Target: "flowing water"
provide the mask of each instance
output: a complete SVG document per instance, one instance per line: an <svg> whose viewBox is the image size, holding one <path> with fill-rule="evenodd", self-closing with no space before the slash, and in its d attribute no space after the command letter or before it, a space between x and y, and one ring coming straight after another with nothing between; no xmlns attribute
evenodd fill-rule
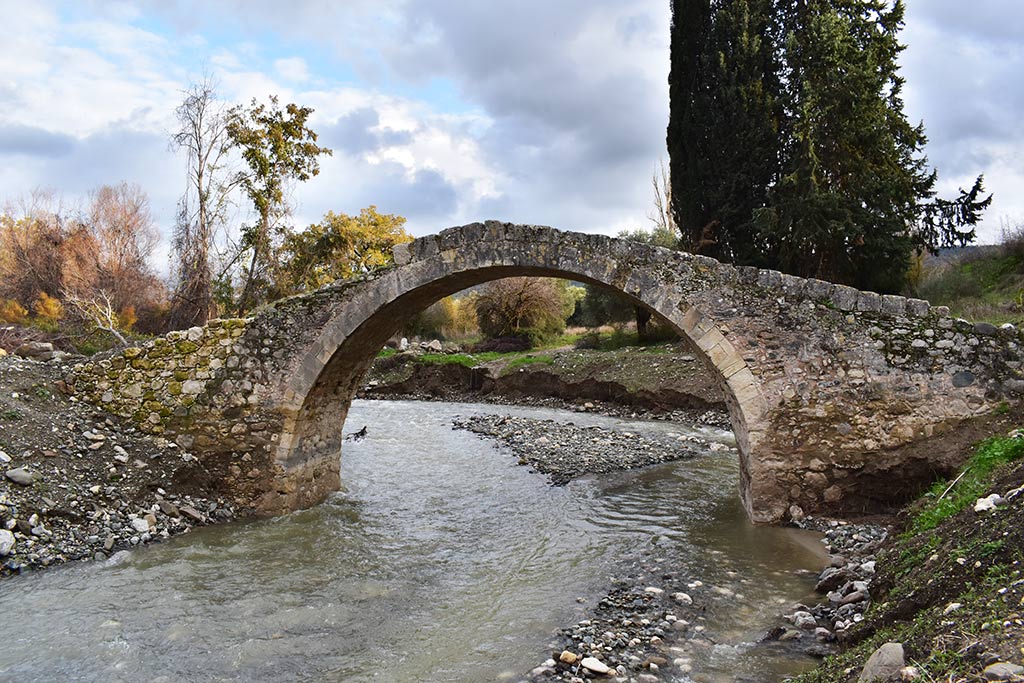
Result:
<svg viewBox="0 0 1024 683"><path fill-rule="evenodd" d="M498 412L625 429L634 433L693 431L683 425L619 420L552 410L438 403L356 401L349 414L348 432L368 424L369 437L346 445L341 469L346 489L318 507L279 518L211 527L101 563L82 563L0 582L0 681L161 681L457 682L516 681L548 656L557 630L587 616L577 597L599 598L623 564L641 554L670 562L673 570L738 594L712 600L704 622L715 645L694 653L694 681L778 681L809 663L753 644L788 604L808 598L823 555L815 536L801 531L751 526L738 501L736 453L730 450L646 469L578 480L556 488L491 442L450 427L453 415ZM729 433L703 428L703 437L731 445Z"/></svg>

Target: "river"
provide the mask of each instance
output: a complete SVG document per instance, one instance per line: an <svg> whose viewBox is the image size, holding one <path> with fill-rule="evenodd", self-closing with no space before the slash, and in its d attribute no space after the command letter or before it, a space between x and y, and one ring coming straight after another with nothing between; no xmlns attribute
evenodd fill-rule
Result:
<svg viewBox="0 0 1024 683"><path fill-rule="evenodd" d="M809 665L808 661L753 644L789 604L810 598L823 553L813 533L750 525L738 500L736 451L710 451L699 457L635 471L580 479L556 488L493 443L451 428L452 416L496 412L610 427L637 433L691 429L677 424L623 420L547 409L440 403L355 401L345 431L368 425L368 437L345 445L341 472L346 489L318 507L277 518L202 528L186 536L97 563L81 563L0 582L0 681L176 682L180 681L441 682L517 681L549 656L556 631L581 619L622 567L642 556L737 595L710 601L704 623L712 646L693 653L692 681L776 681ZM704 428L701 436L732 446L730 433ZM690 681L682 674L663 671L663 680Z"/></svg>

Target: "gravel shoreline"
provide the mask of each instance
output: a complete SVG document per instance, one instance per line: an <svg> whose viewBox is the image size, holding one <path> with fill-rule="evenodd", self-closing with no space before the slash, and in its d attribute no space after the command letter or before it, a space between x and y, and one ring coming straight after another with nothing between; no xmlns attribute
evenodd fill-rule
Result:
<svg viewBox="0 0 1024 683"><path fill-rule="evenodd" d="M0 359L0 575L7 576L77 560L105 559L118 552L189 532L192 528L233 519L239 514L228 501L218 496L201 465L190 453L165 439L140 433L131 425L61 392L64 367L59 361L41 362L8 356Z"/></svg>
<svg viewBox="0 0 1024 683"><path fill-rule="evenodd" d="M611 579L607 592L586 610L585 618L557 632L549 658L530 671L524 681L580 681L593 678L633 683L654 683L667 674L677 676L691 673L694 651L715 646L703 624L703 612L711 602L737 599L732 587L705 585L701 580L673 572L674 562L642 553L622 575ZM603 473L696 456L718 444L690 435L642 436L625 431L544 420L490 414L454 419L454 426L503 443L521 463L547 475L556 486L588 473ZM814 605L795 603L778 615L775 627L767 629L758 647L782 649L794 656L824 657L834 652L870 604L875 554L890 533L885 525L807 517L795 526L822 533L828 564L819 575L816 588L824 600Z"/></svg>
<svg viewBox="0 0 1024 683"><path fill-rule="evenodd" d="M550 482L560 486L583 474L598 474L647 466L697 456L710 450L730 450L725 445L688 434L644 435L596 426L583 426L557 421L489 414L458 418L453 421L453 428L471 431L480 436L498 441L510 449L519 459L520 464L529 464L537 471L549 475Z"/></svg>

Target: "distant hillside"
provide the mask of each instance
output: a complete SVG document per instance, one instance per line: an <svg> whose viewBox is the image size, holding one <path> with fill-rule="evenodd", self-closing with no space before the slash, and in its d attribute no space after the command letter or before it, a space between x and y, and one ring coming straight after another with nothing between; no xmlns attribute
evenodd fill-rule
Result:
<svg viewBox="0 0 1024 683"><path fill-rule="evenodd" d="M1015 232L1007 235L1004 242L998 245L984 245L944 250L937 256L928 256L922 263L922 273L915 294L937 305L948 305L953 315L974 321L986 321L998 324L1008 322L1016 324L1024 323L1024 233Z"/></svg>

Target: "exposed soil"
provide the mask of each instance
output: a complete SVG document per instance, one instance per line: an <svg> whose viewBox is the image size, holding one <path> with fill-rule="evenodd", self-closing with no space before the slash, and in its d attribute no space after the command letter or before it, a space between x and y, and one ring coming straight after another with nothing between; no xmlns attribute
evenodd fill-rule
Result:
<svg viewBox="0 0 1024 683"><path fill-rule="evenodd" d="M1005 411L968 419L930 438L921 439L886 452L880 457L870 459L857 474L860 495L849 494L843 500L837 513L847 515L859 515L879 513L895 514L935 481L953 476L969 455L974 444L993 435L1004 434L1024 423L1024 405L1019 404L1014 406L1007 405ZM891 463L899 463L898 469Z"/></svg>
<svg viewBox="0 0 1024 683"><path fill-rule="evenodd" d="M364 381L363 398L409 398L531 404L537 399L556 399L569 407L593 403L619 407L619 412L656 416L676 412L688 417L714 411L724 415L724 400L714 374L681 345L666 345L645 349L627 348L614 351L568 350L535 353L525 358L496 360L471 367L457 363L424 362L418 354L404 353L377 359Z"/></svg>

